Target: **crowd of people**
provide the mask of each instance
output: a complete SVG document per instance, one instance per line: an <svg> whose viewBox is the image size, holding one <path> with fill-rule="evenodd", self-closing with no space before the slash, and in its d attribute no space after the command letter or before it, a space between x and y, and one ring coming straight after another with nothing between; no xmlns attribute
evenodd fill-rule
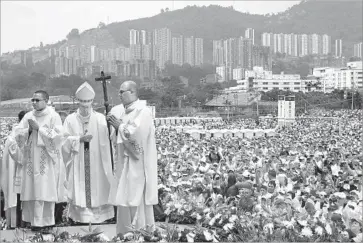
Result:
<svg viewBox="0 0 363 243"><path fill-rule="evenodd" d="M248 231L253 240L253 233L262 230L267 234L278 235L280 241L286 233L286 229L294 229L297 234L304 237L324 240L323 236L336 236L335 240L360 242L362 238L362 137L363 133L362 112L357 110L325 111L318 110L304 117L297 118L295 124L282 128L277 128L277 136L248 139L229 137L197 140L185 133L179 134L173 127L157 129L157 139L159 154L159 168L160 217L167 217L172 221L180 223L194 223L220 228L227 232L233 232L237 226L233 221L247 222L252 229ZM242 119L202 125L208 129L220 128L235 129L263 129L277 127L277 119L265 119L257 121L253 119Z"/></svg>
<svg viewBox="0 0 363 243"><path fill-rule="evenodd" d="M192 224L209 229L208 234L204 233L203 241L268 241L272 240L291 241L319 241L362 242L362 160L363 110L315 110L306 117L297 117L295 123L285 127L279 127L275 118L257 120L253 119L242 119L227 121L198 123L206 129L263 129L276 128L276 137L240 138L233 137L196 139L186 133L178 132L174 125L164 126L156 126L156 139L158 154L158 181L159 203L153 207L156 220L182 224ZM5 137L13 120L2 120L1 143L1 151ZM185 235L189 240L196 240L197 234L192 231ZM197 122L193 121L182 125L193 126Z"/></svg>

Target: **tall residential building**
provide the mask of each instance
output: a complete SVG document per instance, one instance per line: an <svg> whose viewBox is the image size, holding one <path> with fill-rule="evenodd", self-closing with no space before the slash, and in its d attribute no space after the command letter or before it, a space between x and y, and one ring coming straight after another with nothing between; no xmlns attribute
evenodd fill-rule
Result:
<svg viewBox="0 0 363 243"><path fill-rule="evenodd" d="M331 53L331 37L325 34L323 35L322 36L322 54L325 55L329 55L327 54Z"/></svg>
<svg viewBox="0 0 363 243"><path fill-rule="evenodd" d="M140 44L144 45L148 44L147 41L147 32L145 30L141 30L140 33L140 38L139 36Z"/></svg>
<svg viewBox="0 0 363 243"><path fill-rule="evenodd" d="M130 47L130 56L131 60L136 60L141 59L142 55L142 45L140 44L131 44Z"/></svg>
<svg viewBox="0 0 363 243"><path fill-rule="evenodd" d="M196 65L195 64L195 44L194 37L192 36L184 39L184 62L189 64L192 66Z"/></svg>
<svg viewBox="0 0 363 243"><path fill-rule="evenodd" d="M362 58L362 42L355 44L354 43L353 53L354 51L353 56L355 57Z"/></svg>
<svg viewBox="0 0 363 243"><path fill-rule="evenodd" d="M242 66L243 68L251 70L253 67L252 54L253 56L253 43L252 39L243 39L243 66Z"/></svg>
<svg viewBox="0 0 363 243"><path fill-rule="evenodd" d="M179 36L181 37L173 37L172 40L172 63L175 64L180 65L180 66L184 64L184 47L183 36Z"/></svg>
<svg viewBox="0 0 363 243"><path fill-rule="evenodd" d="M291 55L295 57L299 56L298 55L298 35L296 34L291 34Z"/></svg>
<svg viewBox="0 0 363 243"><path fill-rule="evenodd" d="M137 30L131 29L129 33L130 33L129 38L130 36L130 40L129 44L131 45L140 44L140 32Z"/></svg>
<svg viewBox="0 0 363 243"><path fill-rule="evenodd" d="M224 55L223 40L213 40L213 65L220 66L224 65Z"/></svg>
<svg viewBox="0 0 363 243"><path fill-rule="evenodd" d="M238 39L236 38L231 38L223 41L225 42L223 43L224 47L224 59L226 70L226 79L227 81L232 79L233 75L233 69L237 67L239 62L238 57L239 59L238 44Z"/></svg>
<svg viewBox="0 0 363 243"><path fill-rule="evenodd" d="M120 46L115 49L116 60L121 61L129 61L130 59L130 48L124 47L125 46Z"/></svg>
<svg viewBox="0 0 363 243"><path fill-rule="evenodd" d="M281 34L278 34L278 47L279 47L278 51L281 53L286 53L285 50L285 40L284 42L285 35L283 33L279 33Z"/></svg>
<svg viewBox="0 0 363 243"><path fill-rule="evenodd" d="M141 45L142 50L141 53L141 59L146 60L152 60L152 45L150 44L143 44L145 45Z"/></svg>
<svg viewBox="0 0 363 243"><path fill-rule="evenodd" d="M342 39L339 39L335 40L335 56L338 57L342 57Z"/></svg>
<svg viewBox="0 0 363 243"><path fill-rule="evenodd" d="M167 62L171 61L171 33L170 29L166 28L161 28L163 29L155 29L153 33L154 39L153 37L154 45L153 54L153 58L156 62L157 67L161 69L164 69Z"/></svg>
<svg viewBox="0 0 363 243"><path fill-rule="evenodd" d="M98 48L95 46L91 46L91 63L98 62L100 59L100 53L99 48Z"/></svg>
<svg viewBox="0 0 363 243"><path fill-rule="evenodd" d="M314 54L312 55L316 54L315 55L319 54L319 36L316 34L311 34L313 35L309 35L309 47L312 47L310 48L309 49L309 54Z"/></svg>
<svg viewBox="0 0 363 243"><path fill-rule="evenodd" d="M308 36L306 34L302 34L298 36L298 43L299 49L298 53L300 57L308 55Z"/></svg>
<svg viewBox="0 0 363 243"><path fill-rule="evenodd" d="M272 70L272 57L270 53L270 47L258 46L253 46L252 55L252 64L253 68L255 66L261 67L265 70Z"/></svg>
<svg viewBox="0 0 363 243"><path fill-rule="evenodd" d="M284 51L283 53L287 54L285 55L290 55L291 57L292 51L292 34L284 34Z"/></svg>
<svg viewBox="0 0 363 243"><path fill-rule="evenodd" d="M252 39L252 43L253 45L255 44L254 29L252 28L247 28L245 31L245 38Z"/></svg>
<svg viewBox="0 0 363 243"><path fill-rule="evenodd" d="M267 46L269 47L273 45L273 33L263 33L261 36L261 40L262 46Z"/></svg>
<svg viewBox="0 0 363 243"><path fill-rule="evenodd" d="M204 49L203 43L203 39L201 38L195 38L195 66L201 66L203 64L204 60L204 56L203 47Z"/></svg>

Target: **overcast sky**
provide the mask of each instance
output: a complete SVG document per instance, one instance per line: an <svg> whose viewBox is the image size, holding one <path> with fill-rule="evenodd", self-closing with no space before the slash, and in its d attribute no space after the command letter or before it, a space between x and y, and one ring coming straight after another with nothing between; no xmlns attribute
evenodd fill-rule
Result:
<svg viewBox="0 0 363 243"><path fill-rule="evenodd" d="M101 21L106 23L149 17L159 14L161 9L168 7L170 10L183 8L189 5L206 6L213 4L226 7L233 5L235 10L243 12L247 12L259 14L274 13L284 11L288 8L300 2L298 1L144 1L42 1L5 1L1 0L1 53L17 50L27 49L33 46L39 46L41 41L45 44L49 44L54 43L65 38L72 28L78 28L80 32L91 28L95 28Z"/></svg>

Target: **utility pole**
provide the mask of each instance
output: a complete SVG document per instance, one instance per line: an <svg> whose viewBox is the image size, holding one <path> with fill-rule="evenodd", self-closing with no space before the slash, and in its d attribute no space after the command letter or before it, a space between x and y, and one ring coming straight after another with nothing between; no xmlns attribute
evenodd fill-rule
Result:
<svg viewBox="0 0 363 243"><path fill-rule="evenodd" d="M352 93L352 97L351 108L353 111L354 107L354 90Z"/></svg>

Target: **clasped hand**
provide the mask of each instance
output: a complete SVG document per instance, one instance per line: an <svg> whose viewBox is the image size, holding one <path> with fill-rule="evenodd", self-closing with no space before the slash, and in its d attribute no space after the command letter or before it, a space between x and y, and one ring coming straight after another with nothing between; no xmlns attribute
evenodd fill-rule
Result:
<svg viewBox="0 0 363 243"><path fill-rule="evenodd" d="M117 130L121 124L121 120L117 119L115 116L110 114L111 115L107 115L107 118L106 118L109 123Z"/></svg>
<svg viewBox="0 0 363 243"><path fill-rule="evenodd" d="M29 125L29 129L30 131L35 130L35 131L39 130L39 126L37 122L31 119L29 119L28 122Z"/></svg>
<svg viewBox="0 0 363 243"><path fill-rule="evenodd" d="M93 136L91 135L84 135L80 137L80 141L81 143L84 142L90 142L92 140Z"/></svg>

